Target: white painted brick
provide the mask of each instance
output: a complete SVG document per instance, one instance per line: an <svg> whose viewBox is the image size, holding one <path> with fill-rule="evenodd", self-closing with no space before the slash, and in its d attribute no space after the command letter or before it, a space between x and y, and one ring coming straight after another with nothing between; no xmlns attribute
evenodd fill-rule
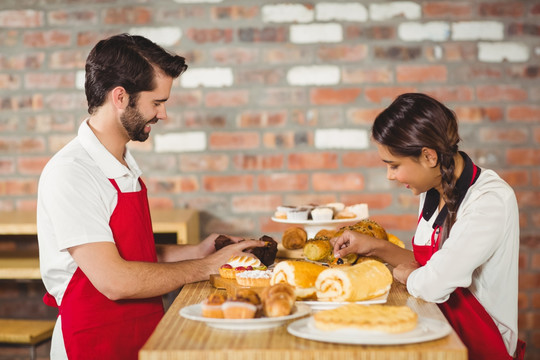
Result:
<svg viewBox="0 0 540 360"><path fill-rule="evenodd" d="M206 150L207 144L206 134L201 131L199 132L169 133L167 134L157 134L154 138L156 152L160 153L167 152L193 152Z"/></svg>
<svg viewBox="0 0 540 360"><path fill-rule="evenodd" d="M300 44L315 43L337 43L343 41L343 30L340 24L332 23L326 24L317 24L295 25L291 25L290 30L290 42Z"/></svg>
<svg viewBox="0 0 540 360"><path fill-rule="evenodd" d="M397 1L381 4L370 4L369 8L370 18L376 21L382 21L390 19L395 17L402 16L406 19L413 20L421 18L421 8L420 4L408 1Z"/></svg>
<svg viewBox="0 0 540 360"><path fill-rule="evenodd" d="M84 84L85 86L85 71L83 70L79 70L76 72L75 85L76 89L83 90L85 89Z"/></svg>
<svg viewBox="0 0 540 360"><path fill-rule="evenodd" d="M309 85L334 85L339 83L340 79L340 72L339 67L330 65L319 65L315 66L298 66L290 69L287 74L287 80L290 85L304 86Z"/></svg>
<svg viewBox="0 0 540 360"><path fill-rule="evenodd" d="M172 46L178 43L182 36L182 30L178 27L174 27L134 27L129 29L129 33L133 35L138 35L143 36L158 44L162 46Z"/></svg>
<svg viewBox="0 0 540 360"><path fill-rule="evenodd" d="M478 42L478 60L485 62L501 62L505 61L514 62L524 62L529 60L530 54L529 48L525 44L509 42Z"/></svg>
<svg viewBox="0 0 540 360"><path fill-rule="evenodd" d="M318 3L315 8L317 21L346 21L365 22L368 18L368 13L366 8L364 5L356 3L332 3Z"/></svg>
<svg viewBox="0 0 540 360"><path fill-rule="evenodd" d="M270 22L277 23L285 23L289 22L294 23L294 22L301 23L312 22L314 18L314 10L309 8L304 5L300 4L278 4L274 5L264 5L261 10L263 22L270 23Z"/></svg>
<svg viewBox="0 0 540 360"><path fill-rule="evenodd" d="M442 47L437 45L438 46L434 46L433 51L434 58L438 60L442 59L443 55L443 51Z"/></svg>
<svg viewBox="0 0 540 360"><path fill-rule="evenodd" d="M502 40L504 37L504 26L501 22L491 21L473 21L469 22L457 22L452 24L452 40Z"/></svg>
<svg viewBox="0 0 540 360"><path fill-rule="evenodd" d="M405 41L422 41L426 40L437 41L444 41L448 39L450 34L450 25L445 22L434 21L422 24L415 22L409 22L400 24L398 28L398 34L399 38Z"/></svg>
<svg viewBox="0 0 540 360"><path fill-rule="evenodd" d="M195 88L200 86L205 87L227 87L233 85L233 74L231 68L189 68L180 78L180 83L183 88Z"/></svg>
<svg viewBox="0 0 540 360"><path fill-rule="evenodd" d="M315 147L318 149L364 149L368 148L369 144L368 132L366 130L358 129L319 129L315 131Z"/></svg>

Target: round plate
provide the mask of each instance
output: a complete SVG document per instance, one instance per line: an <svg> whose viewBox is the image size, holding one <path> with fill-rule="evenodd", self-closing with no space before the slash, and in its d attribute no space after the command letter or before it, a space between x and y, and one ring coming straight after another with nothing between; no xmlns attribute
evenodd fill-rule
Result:
<svg viewBox="0 0 540 360"><path fill-rule="evenodd" d="M304 304L310 306L313 311L317 311L324 310L333 309L340 306L349 304L352 302L336 302L328 301L308 300L305 301L300 301L299 300L300 304ZM372 299L359 301L354 303L365 305L376 304L382 304L386 303L388 298L389 292L386 293L378 297Z"/></svg>
<svg viewBox="0 0 540 360"><path fill-rule="evenodd" d="M195 304L182 308L180 311L180 315L188 319L202 322L211 327L230 330L254 330L274 328L282 325L290 320L302 317L311 313L311 309L309 306L301 304L296 304L291 314L287 316L277 317L266 317L251 319L223 319L202 317L202 311L201 304Z"/></svg>
<svg viewBox="0 0 540 360"><path fill-rule="evenodd" d="M357 222L365 219L366 218L358 217L346 219L335 219L322 221L306 220L301 220L283 219L272 217L271 220L275 222L282 223L290 224L307 225L314 225L321 226L338 224L352 222Z"/></svg>
<svg viewBox="0 0 540 360"><path fill-rule="evenodd" d="M415 343L433 340L446 336L451 333L452 328L448 323L438 320L422 317L418 317L418 324L416 328L410 331L401 333L389 333L378 331L363 331L349 328L332 331L324 331L315 327L313 316L307 318L298 320L290 324L287 329L289 333L298 337L323 342L358 345L393 345Z"/></svg>

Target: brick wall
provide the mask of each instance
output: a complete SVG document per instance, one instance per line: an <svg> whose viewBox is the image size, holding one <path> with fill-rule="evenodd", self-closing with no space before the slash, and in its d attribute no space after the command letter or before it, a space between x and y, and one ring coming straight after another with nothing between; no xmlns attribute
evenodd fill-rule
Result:
<svg viewBox="0 0 540 360"><path fill-rule="evenodd" d="M0 3L0 210L35 209L38 176L48 158L72 138L86 113L84 90L84 61L90 49L101 38L122 32L144 35L187 58L191 68L175 83L168 106L169 119L155 126L148 142L130 145L144 173L154 208L191 207L200 209L203 235L214 231L257 237L264 233L278 236L284 227L269 220L277 205L338 201L348 203L367 202L373 218L409 243L416 221L417 199L405 190L385 180L385 169L368 137L373 117L402 92L421 91L439 98L458 113L463 148L479 165L498 171L515 189L520 207L522 238L520 286L520 332L529 344L529 353L540 357L540 24L540 3L536 1L304 1L155 0L151 1L103 0L96 2L77 0L5 0Z"/></svg>

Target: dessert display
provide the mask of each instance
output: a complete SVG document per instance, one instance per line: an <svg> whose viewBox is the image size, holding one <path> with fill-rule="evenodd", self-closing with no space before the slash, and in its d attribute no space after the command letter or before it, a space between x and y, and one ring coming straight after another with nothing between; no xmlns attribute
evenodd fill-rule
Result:
<svg viewBox="0 0 540 360"><path fill-rule="evenodd" d="M247 269L249 267L253 268L262 266L261 261L257 258L246 255L242 256L233 256L224 264L219 268L219 273L221 277L229 279L236 279L236 272L240 272Z"/></svg>
<svg viewBox="0 0 540 360"><path fill-rule="evenodd" d="M418 316L413 310L406 306L369 305L362 305L353 303L341 306L333 309L325 310L315 313L313 317L316 328L327 331L337 330L345 328L372 331L381 331L391 333L398 333L412 330L417 326Z"/></svg>
<svg viewBox="0 0 540 360"><path fill-rule="evenodd" d="M301 222L311 220L314 222L329 222L333 220L344 219L366 218L369 216L367 204L356 204L348 206L345 206L345 204L336 202L322 205L312 204L297 206L278 206L274 214L274 219L283 220L297 221Z"/></svg>
<svg viewBox="0 0 540 360"><path fill-rule="evenodd" d="M315 282L318 276L326 267L318 264L302 261L288 261L282 261L276 264L271 280L272 285L279 283L288 283L294 287L297 299L314 299L316 296Z"/></svg>
<svg viewBox="0 0 540 360"><path fill-rule="evenodd" d="M266 287L261 294L264 315L268 317L273 317L286 316L291 314L296 298L294 288L290 284L282 283L276 283L276 284Z"/></svg>
<svg viewBox="0 0 540 360"><path fill-rule="evenodd" d="M256 247L244 250L244 252L254 254L265 266L269 266L274 263L277 253L277 243L271 236L264 235L258 240L264 241L265 245L261 247ZM224 247L236 243L231 239L224 235L220 235L215 239L214 246L216 251Z"/></svg>
<svg viewBox="0 0 540 360"><path fill-rule="evenodd" d="M262 269L260 270L256 269L250 270L252 269L246 269L245 271L237 272L236 275L236 280L238 284L242 286L253 287L262 287L269 286L271 277L273 272L270 270Z"/></svg>
<svg viewBox="0 0 540 360"><path fill-rule="evenodd" d="M303 228L299 227L288 227L284 232L282 238L282 244L285 249L291 250L302 249L307 241L307 233Z"/></svg>
<svg viewBox="0 0 540 360"><path fill-rule="evenodd" d="M224 318L222 307L223 303L226 301L226 297L222 294L216 293L211 295L201 303L202 314L204 317L217 318Z"/></svg>
<svg viewBox="0 0 540 360"><path fill-rule="evenodd" d="M326 269L319 274L315 283L317 299L321 301L359 301L371 299L382 295L389 291L393 280L392 274L384 264L376 260L367 259L358 264L350 266L343 266Z"/></svg>

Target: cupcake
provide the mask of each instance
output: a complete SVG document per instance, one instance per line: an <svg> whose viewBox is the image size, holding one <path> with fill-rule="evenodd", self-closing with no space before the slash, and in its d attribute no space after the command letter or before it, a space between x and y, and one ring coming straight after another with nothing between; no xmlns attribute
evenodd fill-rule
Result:
<svg viewBox="0 0 540 360"><path fill-rule="evenodd" d="M361 204L357 204L346 207L345 210L353 213L357 216L356 217L364 219L369 217L368 210L368 205L364 203Z"/></svg>
<svg viewBox="0 0 540 360"><path fill-rule="evenodd" d="M288 217L288 213L291 211L296 209L296 207L294 206L289 206L281 205L283 206L278 206L275 213L274 212L274 217L280 219L287 219Z"/></svg>
<svg viewBox="0 0 540 360"><path fill-rule="evenodd" d="M309 208L301 207L303 208L298 208L289 212L287 215L287 219L297 221L303 221L308 219L308 217L310 210Z"/></svg>
<svg viewBox="0 0 540 360"><path fill-rule="evenodd" d="M224 318L222 307L223 304L226 300L225 296L219 293L211 294L211 295L201 303L202 315L203 317L216 318Z"/></svg>
<svg viewBox="0 0 540 360"><path fill-rule="evenodd" d="M317 207L311 211L311 215L313 220L316 221L325 221L332 220L334 213L333 209L330 207Z"/></svg>
<svg viewBox="0 0 540 360"><path fill-rule="evenodd" d="M343 211L345 208L345 204L339 202L335 202L333 203L329 203L324 206L326 206L332 208L334 212L334 216L341 211Z"/></svg>
<svg viewBox="0 0 540 360"><path fill-rule="evenodd" d="M262 311L262 304L259 296L253 290L247 289L238 289L235 295L229 298L223 303L222 307L225 319L247 319L259 316Z"/></svg>

